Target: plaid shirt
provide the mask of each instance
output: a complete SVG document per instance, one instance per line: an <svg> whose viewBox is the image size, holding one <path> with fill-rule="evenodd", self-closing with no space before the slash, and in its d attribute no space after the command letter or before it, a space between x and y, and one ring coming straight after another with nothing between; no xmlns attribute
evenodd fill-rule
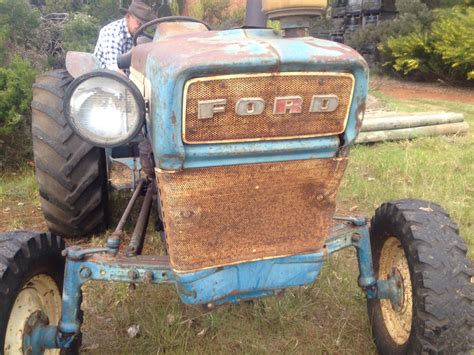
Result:
<svg viewBox="0 0 474 355"><path fill-rule="evenodd" d="M125 18L120 19L107 25L101 29L95 49L94 54L100 61L102 68L113 70L118 70L117 61L118 56L127 52L133 47L133 38L128 30Z"/></svg>

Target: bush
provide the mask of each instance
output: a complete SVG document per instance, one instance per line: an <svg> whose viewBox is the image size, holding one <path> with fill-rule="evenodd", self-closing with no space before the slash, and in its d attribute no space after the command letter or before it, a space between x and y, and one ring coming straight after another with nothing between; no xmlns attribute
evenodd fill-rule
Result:
<svg viewBox="0 0 474 355"><path fill-rule="evenodd" d="M73 1L67 0L45 0L45 9L46 13L64 13L69 12L73 10Z"/></svg>
<svg viewBox="0 0 474 355"><path fill-rule="evenodd" d="M83 1L84 4L81 9L81 12L85 13L96 18L100 26L104 26L112 21L116 20L122 16L119 10L122 5L122 1L118 0L97 0L93 1L92 0L88 1ZM123 6L125 6L125 1Z"/></svg>
<svg viewBox="0 0 474 355"><path fill-rule="evenodd" d="M474 55L472 49L474 45L474 8L458 6L448 10L438 10L431 25L427 27L418 26L409 34L396 37L392 36L379 46L379 50L385 55L386 61L384 65L391 67L395 70L404 74L421 74L424 78L439 77L447 81L456 81L474 79Z"/></svg>
<svg viewBox="0 0 474 355"><path fill-rule="evenodd" d="M474 45L474 8L466 6L474 0L464 0L466 5L459 5L449 9L440 9L432 10L422 0L397 0L396 5L399 12L398 16L392 20L380 22L377 26L370 25L360 30L351 38L350 45L363 53L375 51L375 65L382 65L387 70L415 78L429 79L440 78L446 81L457 81L474 79L474 55L472 49ZM462 0L452 1L438 1L436 6L447 5L464 2ZM429 3L432 8L433 3Z"/></svg>
<svg viewBox="0 0 474 355"><path fill-rule="evenodd" d="M88 15L79 13L74 15L73 19L68 22L64 27L63 38L64 48L66 51L70 51L93 52L100 28L96 19Z"/></svg>
<svg viewBox="0 0 474 355"><path fill-rule="evenodd" d="M30 142L29 136L30 124L30 104L32 97L32 85L35 79L37 72L28 61L16 56L8 67L0 67L0 166L4 166L8 162L12 163L23 158L29 154Z"/></svg>
<svg viewBox="0 0 474 355"><path fill-rule="evenodd" d="M467 77L467 79L474 79L474 8L457 6L451 10L440 12L438 19L433 25L432 30L434 52L441 57L443 61L451 67L453 74L459 77Z"/></svg>
<svg viewBox="0 0 474 355"><path fill-rule="evenodd" d="M0 3L0 62L9 64L14 54L24 57L32 58L41 45L38 40L38 28L40 21L40 15L38 11L32 9L26 0L2 0Z"/></svg>
<svg viewBox="0 0 474 355"><path fill-rule="evenodd" d="M417 0L397 0L396 6L399 13L397 17L391 20L383 21L376 25L369 25L355 33L351 39L349 44L360 52L364 52L368 49L372 50L378 47L379 50L375 52L375 58L377 63L384 63L392 61L391 52L385 48L387 40L391 37L396 38L402 36L409 35L420 29L424 30L430 26L433 20L433 13L426 5Z"/></svg>

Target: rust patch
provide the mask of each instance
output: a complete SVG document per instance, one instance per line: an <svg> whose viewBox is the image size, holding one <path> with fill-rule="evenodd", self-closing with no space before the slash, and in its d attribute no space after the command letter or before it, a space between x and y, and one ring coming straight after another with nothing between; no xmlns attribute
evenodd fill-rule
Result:
<svg viewBox="0 0 474 355"><path fill-rule="evenodd" d="M158 25L157 30L157 38L160 40L164 38L171 37L193 33L199 32L203 32L208 31L206 27L203 24L190 22L166 22Z"/></svg>
<svg viewBox="0 0 474 355"><path fill-rule="evenodd" d="M347 159L320 159L312 160L189 169L177 172L157 171L157 177L160 188L169 253L172 266L177 271L188 271L221 266L242 262L316 251L322 248L326 239L335 209L335 196L347 163Z"/></svg>
<svg viewBox="0 0 474 355"><path fill-rule="evenodd" d="M356 128L359 132L361 128L363 123L366 108L366 104L365 101L358 107L356 115Z"/></svg>

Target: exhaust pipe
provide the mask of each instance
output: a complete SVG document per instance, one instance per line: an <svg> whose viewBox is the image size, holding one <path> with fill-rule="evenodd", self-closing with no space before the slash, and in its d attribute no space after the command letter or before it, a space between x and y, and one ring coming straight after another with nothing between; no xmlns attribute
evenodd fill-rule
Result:
<svg viewBox="0 0 474 355"><path fill-rule="evenodd" d="M246 13L245 21L244 25L248 28L266 28L267 20L267 16L262 10L262 0L247 0Z"/></svg>

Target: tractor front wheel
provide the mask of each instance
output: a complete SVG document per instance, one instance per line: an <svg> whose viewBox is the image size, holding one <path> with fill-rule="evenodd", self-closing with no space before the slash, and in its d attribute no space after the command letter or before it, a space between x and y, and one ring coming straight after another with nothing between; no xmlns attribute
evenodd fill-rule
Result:
<svg viewBox="0 0 474 355"><path fill-rule="evenodd" d="M46 233L42 234L24 231L18 231L0 234L0 354L20 354L33 352L24 341L24 336L28 334L34 326L40 323L44 325L58 325L61 316L62 296L62 289L65 261L61 254L65 246L63 238ZM81 339L74 341L72 348L66 351L58 349L46 350L45 354L76 354Z"/></svg>
<svg viewBox="0 0 474 355"><path fill-rule="evenodd" d="M397 278L402 297L395 305L390 299L368 300L368 311L376 346L381 354L460 353L472 349L474 342L474 334L472 330L474 287L470 280L474 270L466 257L467 249L465 243L458 233L458 228L441 207L433 203L415 200L404 200L383 204L376 212L371 223L370 234L374 268L376 278L383 280L393 277Z"/></svg>

